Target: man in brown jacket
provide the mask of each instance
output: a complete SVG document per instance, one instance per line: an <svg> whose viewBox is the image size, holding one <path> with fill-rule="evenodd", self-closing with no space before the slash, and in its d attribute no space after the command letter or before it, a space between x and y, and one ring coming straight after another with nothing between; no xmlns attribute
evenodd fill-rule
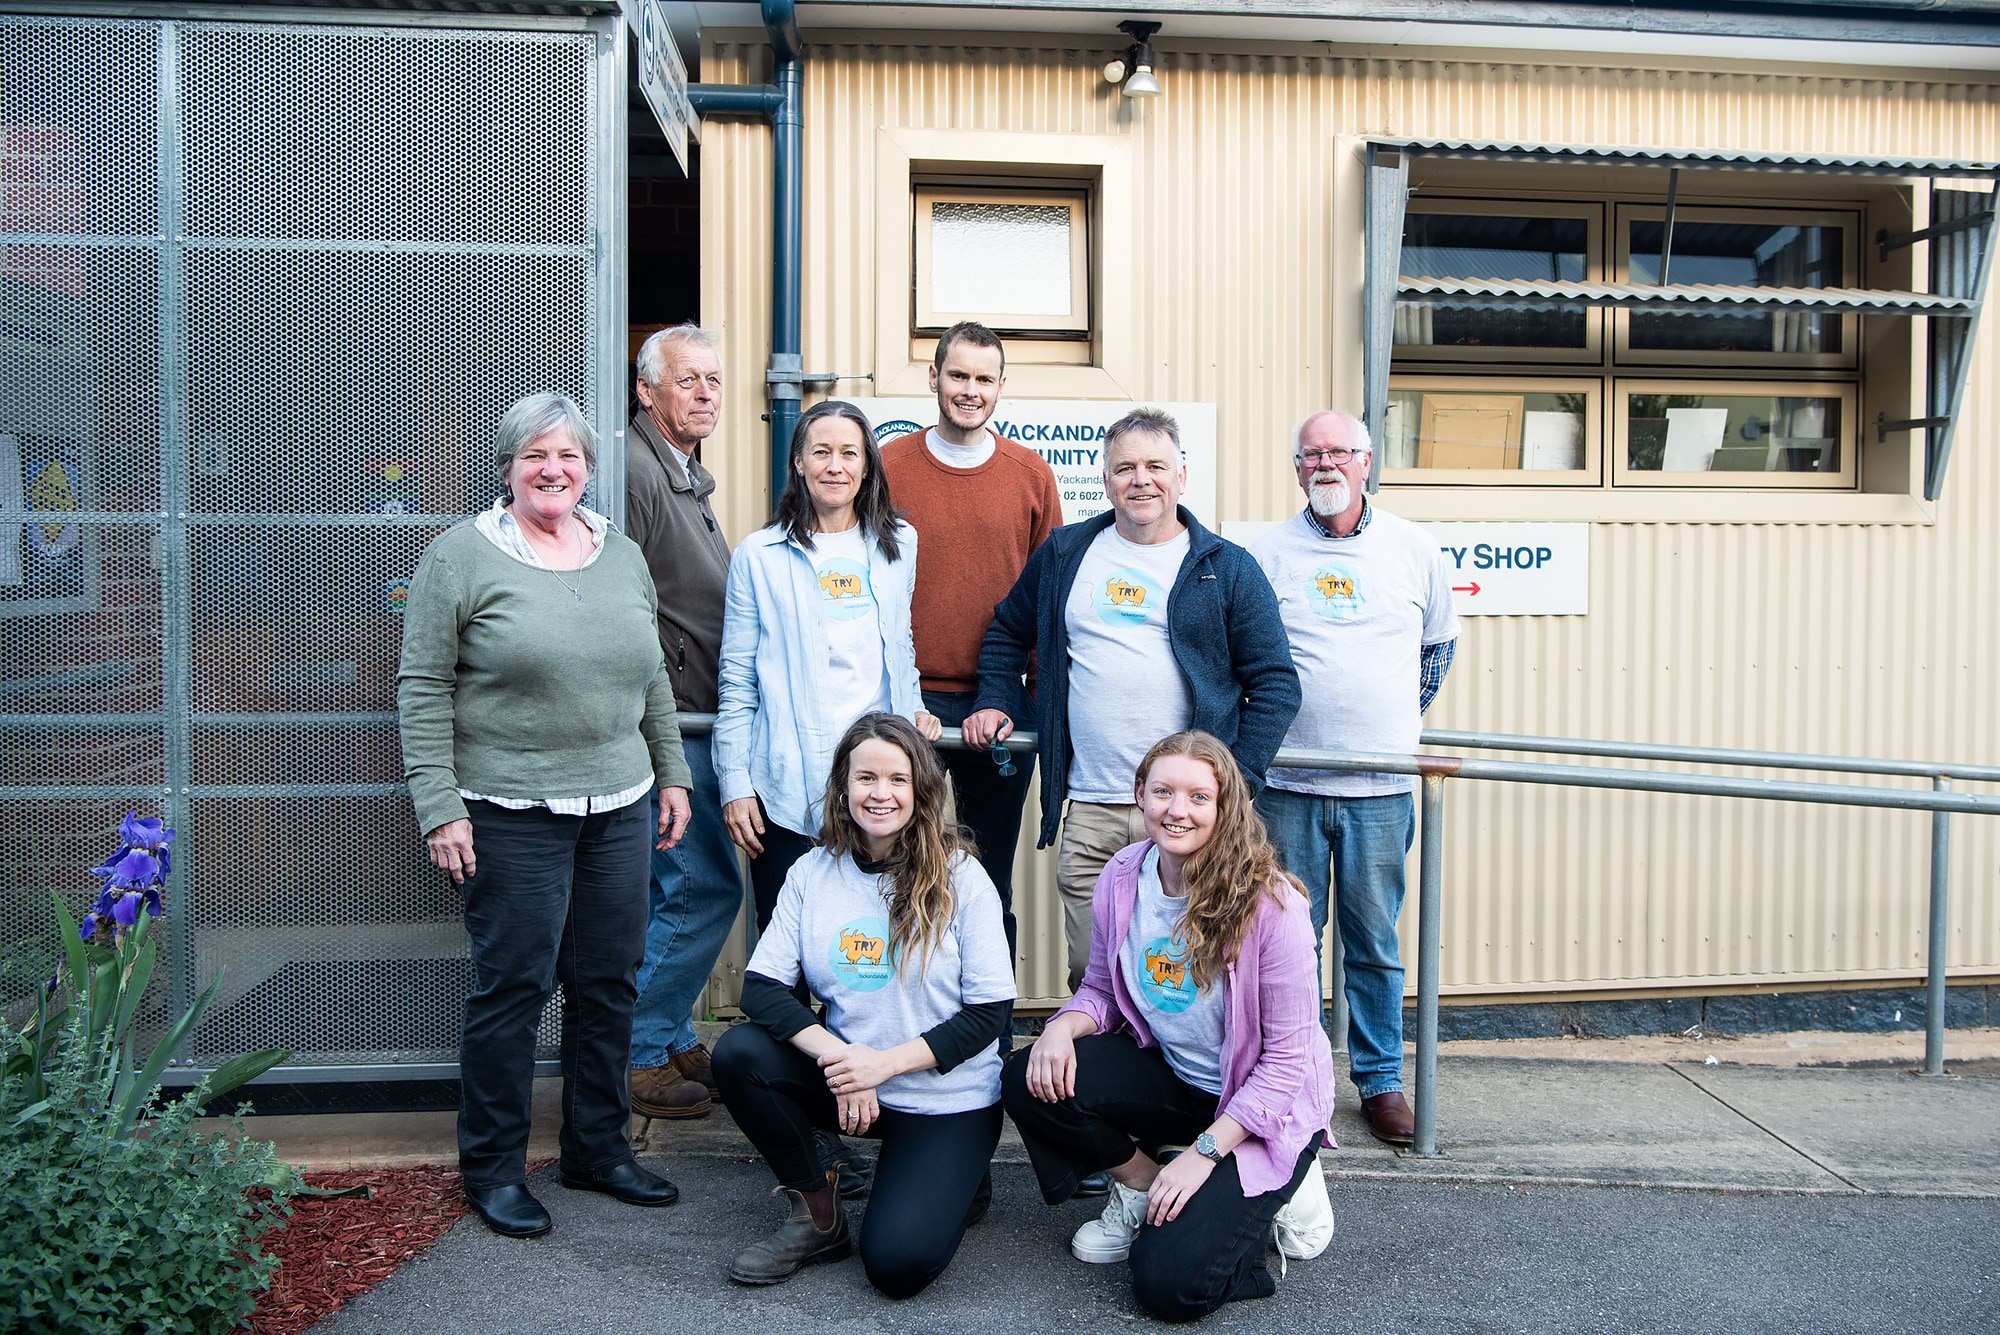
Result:
<svg viewBox="0 0 2000 1335"><path fill-rule="evenodd" d="M716 478L700 463L701 446L718 424L722 386L718 354L710 335L694 324L683 324L656 332L646 340L637 357L636 389L640 406L628 425L626 531L643 551L659 593L658 630L680 711L712 714L717 708L717 676L730 548L710 505ZM737 857L722 825L720 793L707 734L682 738L692 776L692 819L676 848L652 854L651 910L632 1023L630 1094L634 1110L649 1117L695 1117L711 1110L715 1085L707 1051L698 1041L691 1019L693 1005L704 989L743 899Z"/></svg>
<svg viewBox="0 0 2000 1335"><path fill-rule="evenodd" d="M997 603L1006 596L1032 553L1063 520L1055 475L1041 456L990 427L1006 379L1001 339L984 325L968 322L953 326L939 339L928 379L938 402L938 426L902 436L883 446L882 458L893 501L917 530L920 538L912 604L912 632L925 709L949 726L959 726L976 700L979 649ZM1016 946L1017 926L1012 909L1012 873L1021 816L1036 757L1030 752L1014 752L1003 770L984 750L945 749L939 753L951 777L958 820L972 830L982 865L999 892L1010 951ZM1011 1046L1011 1036L1003 1032L1002 1051Z"/></svg>

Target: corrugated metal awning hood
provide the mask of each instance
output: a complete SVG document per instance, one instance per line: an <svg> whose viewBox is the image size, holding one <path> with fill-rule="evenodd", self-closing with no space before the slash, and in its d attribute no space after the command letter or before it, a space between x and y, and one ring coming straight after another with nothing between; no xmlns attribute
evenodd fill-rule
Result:
<svg viewBox="0 0 2000 1335"><path fill-rule="evenodd" d="M1538 144L1498 141L1371 138L1368 143L1379 149L1395 149L1422 156L1488 160L1765 171L1942 178L2000 178L2000 161L1829 155L1801 153L1654 147Z"/></svg>
<svg viewBox="0 0 2000 1335"><path fill-rule="evenodd" d="M1400 277L1397 284L1397 299L1443 305L1502 305L1515 308L1586 305L1650 308L1730 307L1807 310L1832 313L1892 314L1972 317L1979 304L1970 298L1926 293L1854 289L1635 284L1631 283L1456 279Z"/></svg>

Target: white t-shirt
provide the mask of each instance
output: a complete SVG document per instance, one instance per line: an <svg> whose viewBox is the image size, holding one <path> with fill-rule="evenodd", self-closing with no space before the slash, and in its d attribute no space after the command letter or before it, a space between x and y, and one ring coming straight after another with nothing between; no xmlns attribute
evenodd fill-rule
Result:
<svg viewBox="0 0 2000 1335"><path fill-rule="evenodd" d="M1160 853L1155 847L1143 859L1134 913L1118 956L1128 990L1144 1010L1147 1024L1173 1071L1185 1082L1216 1096L1222 1088L1221 1059L1224 1021L1224 993L1218 984L1199 989L1186 963L1187 949L1177 930L1187 902L1167 895L1158 872Z"/></svg>
<svg viewBox="0 0 2000 1335"><path fill-rule="evenodd" d="M831 694L825 705L839 732L865 712L889 710L891 699L877 605L870 580L864 531L859 524L843 532L813 534L812 558L821 588L821 611L831 651Z"/></svg>
<svg viewBox="0 0 2000 1335"><path fill-rule="evenodd" d="M1154 742L1189 725L1190 707L1187 685L1174 657L1168 631L1168 598L1191 543L1188 531L1159 544L1136 544L1120 536L1113 524L1095 536L1080 565L1065 608L1068 643L1068 724L1073 747L1066 792L1070 799L1101 803L1133 803L1136 769Z"/></svg>
<svg viewBox="0 0 2000 1335"><path fill-rule="evenodd" d="M970 446L962 446L945 442L935 427L927 431L925 439L926 447L938 461L948 466L960 468L974 468L984 463L994 454L996 447L992 432L988 430L977 444Z"/></svg>
<svg viewBox="0 0 2000 1335"><path fill-rule="evenodd" d="M1285 737L1284 746L1389 753L1413 753L1421 737L1420 647L1454 639L1460 634L1447 571L1437 543L1421 526L1371 506L1369 525L1349 538L1324 537L1302 512L1258 538L1249 549L1273 585L1303 690L1303 705ZM1409 775L1272 768L1266 779L1270 786L1287 791L1333 796L1371 796L1410 791L1416 781Z"/></svg>
<svg viewBox="0 0 2000 1335"><path fill-rule="evenodd" d="M803 975L812 992L826 1003L824 1026L839 1038L884 1050L921 1036L968 1006L1015 999L1017 991L997 892L976 859L960 855L951 866L956 909L927 961L898 959L890 947L888 911L894 883L889 876L862 872L852 861L815 846L791 867L769 923L747 967L788 987ZM892 1077L877 1088L880 1105L907 1113L952 1113L989 1107L999 1101L1001 1059L991 1043L948 1072L920 1071Z"/></svg>

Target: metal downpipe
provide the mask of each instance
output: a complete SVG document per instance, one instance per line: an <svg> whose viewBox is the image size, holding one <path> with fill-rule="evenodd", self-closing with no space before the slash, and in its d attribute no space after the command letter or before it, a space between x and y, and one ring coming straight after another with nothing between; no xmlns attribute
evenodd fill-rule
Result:
<svg viewBox="0 0 2000 1335"><path fill-rule="evenodd" d="M770 358L765 380L769 402L770 498L773 507L785 483L790 440L801 411L804 385L802 371L802 48L792 0L762 0L762 15L772 43L777 104L773 114L773 265Z"/></svg>

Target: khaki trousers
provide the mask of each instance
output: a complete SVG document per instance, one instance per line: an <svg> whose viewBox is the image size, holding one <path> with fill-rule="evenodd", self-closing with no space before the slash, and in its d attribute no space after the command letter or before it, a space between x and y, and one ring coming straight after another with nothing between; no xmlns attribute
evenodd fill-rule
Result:
<svg viewBox="0 0 2000 1335"><path fill-rule="evenodd" d="M1069 987L1073 994L1081 981L1090 953L1092 929L1092 902L1097 881L1108 861L1120 850L1145 838L1143 819L1136 804L1104 804L1070 800L1067 804L1058 847L1057 881L1064 912Z"/></svg>

